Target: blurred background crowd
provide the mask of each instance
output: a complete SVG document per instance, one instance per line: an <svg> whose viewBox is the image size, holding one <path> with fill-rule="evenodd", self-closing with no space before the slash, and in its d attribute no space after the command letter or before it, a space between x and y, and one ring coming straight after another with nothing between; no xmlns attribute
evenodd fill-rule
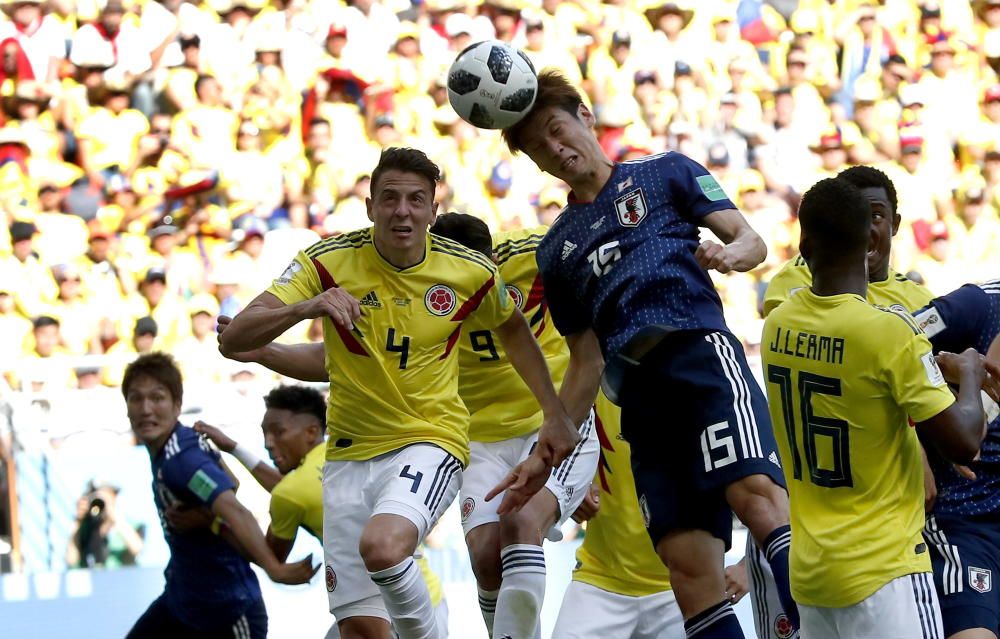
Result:
<svg viewBox="0 0 1000 639"><path fill-rule="evenodd" d="M1 0L0 52L0 370L12 390L115 387L129 358L154 348L175 352L193 385L261 374L220 360L213 333L216 314L233 314L276 275L295 251L318 238L368 225L363 202L380 149L394 144L420 147L443 167L445 178L437 193L441 208L480 215L495 230L551 223L566 201L566 193L522 156L510 156L494 131L480 131L461 121L447 103L446 70L458 52L479 39L500 38L523 48L537 68L556 67L584 88L597 116L599 139L611 159L623 160L674 148L706 164L769 244L769 259L753 273L716 277L734 331L751 344L759 337L761 294L774 270L796 252L796 200L812 183L856 162L882 167L895 181L903 223L895 241L893 266L942 294L965 282L991 276L1000 256L1000 0L698 0L573 0ZM302 325L286 339L319 339L319 327Z"/></svg>

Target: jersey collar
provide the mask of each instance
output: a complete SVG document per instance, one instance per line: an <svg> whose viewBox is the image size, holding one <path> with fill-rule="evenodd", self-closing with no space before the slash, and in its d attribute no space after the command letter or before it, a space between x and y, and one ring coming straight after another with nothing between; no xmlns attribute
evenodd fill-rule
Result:
<svg viewBox="0 0 1000 639"><path fill-rule="evenodd" d="M431 235L428 231L426 238L423 258L416 264L406 268L399 268L392 264L381 255L374 243L373 234L369 234L367 246L370 249L371 261L383 270L393 273L411 273L419 271L427 262L431 247Z"/></svg>

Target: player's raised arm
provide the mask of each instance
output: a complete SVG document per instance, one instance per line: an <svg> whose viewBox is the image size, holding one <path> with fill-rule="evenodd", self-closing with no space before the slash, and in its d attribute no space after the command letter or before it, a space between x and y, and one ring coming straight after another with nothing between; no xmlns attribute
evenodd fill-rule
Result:
<svg viewBox="0 0 1000 639"><path fill-rule="evenodd" d="M982 355L970 348L959 355L951 353L942 353L936 357L946 380L958 384L958 396L955 402L943 411L926 420L917 423L918 430L935 445L946 458L953 462L966 464L974 460L978 454L986 428L980 392L986 376Z"/></svg>
<svg viewBox="0 0 1000 639"><path fill-rule="evenodd" d="M272 343L246 352L225 352L222 346L222 335L231 324L232 318L225 316L218 316L218 327L220 350L224 356L235 361L257 363L283 376L307 382L328 382L329 378L325 366L325 348L322 342L295 344L284 344Z"/></svg>
<svg viewBox="0 0 1000 639"><path fill-rule="evenodd" d="M703 241L696 251L695 256L701 266L709 270L713 269L723 273L734 271L745 272L757 267L767 256L767 247L761 237L754 231L740 211L733 208L710 213L703 218L702 224L711 230L718 238L724 242L724 246L710 240Z"/></svg>
<svg viewBox="0 0 1000 639"><path fill-rule="evenodd" d="M300 321L328 316L335 322L349 329L353 329L353 322L360 317L360 307L357 300L340 288L331 288L309 299L288 305L269 291L264 291L233 319L228 330L221 335L220 350L224 354L249 351L265 346Z"/></svg>
<svg viewBox="0 0 1000 639"><path fill-rule="evenodd" d="M197 432L207 437L221 450L233 455L241 462L264 489L270 493L282 477L281 473L258 457L254 453L231 438L216 427L199 420L192 426Z"/></svg>

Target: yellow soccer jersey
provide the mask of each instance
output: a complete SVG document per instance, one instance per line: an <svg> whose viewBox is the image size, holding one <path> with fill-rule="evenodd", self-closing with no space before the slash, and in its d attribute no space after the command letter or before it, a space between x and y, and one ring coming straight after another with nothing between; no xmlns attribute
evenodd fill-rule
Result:
<svg viewBox="0 0 1000 639"><path fill-rule="evenodd" d="M322 443L314 447L303 460L300 466L286 474L271 492L270 511L271 520L270 529L272 535L280 539L291 540L295 538L297 529L300 525L318 539L322 540L323 523L322 476L326 446Z"/></svg>
<svg viewBox="0 0 1000 639"><path fill-rule="evenodd" d="M471 415L469 439L479 442L492 442L525 435L539 429L543 420L542 410L534 396L513 367L494 333L477 320L472 320L461 341L459 351L460 372L459 393ZM565 340L558 332L551 321L535 259L535 251L547 228L539 228L494 234L494 245L499 271L513 302L525 315L545 356L555 387L559 388L566 371L569 355Z"/></svg>
<svg viewBox="0 0 1000 639"><path fill-rule="evenodd" d="M775 309L765 321L762 350L770 413L790 494L792 537L790 564L792 594L799 604L828 607L847 607L863 600L896 577L932 570L921 532L924 522L923 469L919 441L907 418L922 422L946 409L955 400L933 358L931 343L907 313L872 306L855 294L820 297L806 288Z"/></svg>
<svg viewBox="0 0 1000 639"><path fill-rule="evenodd" d="M479 326L492 328L509 319L514 307L494 264L484 256L447 239L429 235L423 262L400 271L380 257L372 242L371 229L364 229L318 242L300 253L268 290L287 305L310 299L336 285L360 300L362 316L349 331L324 318L324 338L330 385L327 460L365 460L415 443L434 443L467 464L469 413L458 395L458 357L454 348L461 337L464 321L474 318Z"/></svg>
<svg viewBox="0 0 1000 639"><path fill-rule="evenodd" d="M887 279L879 282L870 282L868 286L867 299L871 304L913 312L926 306L934 296L927 288L894 271L890 267ZM799 291L811 287L812 276L803 258L798 256L784 265L774 276L768 285L765 295L764 306L765 317L780 304Z"/></svg>
<svg viewBox="0 0 1000 639"><path fill-rule="evenodd" d="M597 401L597 430L601 448L597 479L602 489L599 513L587 523L587 533L576 555L577 563L573 579L616 594L635 597L650 595L671 589L668 571L656 553L647 533L637 497L631 468L629 444L620 436L620 410L600 392Z"/></svg>

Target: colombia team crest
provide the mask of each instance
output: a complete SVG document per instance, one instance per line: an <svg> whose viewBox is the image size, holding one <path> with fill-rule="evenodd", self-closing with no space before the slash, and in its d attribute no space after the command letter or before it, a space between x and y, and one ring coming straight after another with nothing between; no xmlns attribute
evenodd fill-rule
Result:
<svg viewBox="0 0 1000 639"><path fill-rule="evenodd" d="M335 572L331 566L327 564L325 572L326 585L328 592L334 592L337 586L338 580Z"/></svg>
<svg viewBox="0 0 1000 639"><path fill-rule="evenodd" d="M615 199L615 205L617 217L620 224L625 227L636 227L646 218L648 213L646 203L641 188L638 188Z"/></svg>
<svg viewBox="0 0 1000 639"><path fill-rule="evenodd" d="M514 285L507 284L506 289L508 293L514 302L515 306L518 308L522 308L522 304L524 299L522 292Z"/></svg>
<svg viewBox="0 0 1000 639"><path fill-rule="evenodd" d="M434 315L439 316L445 316L452 312L456 305L457 297L453 289L440 283L429 288L426 293L424 299L426 308Z"/></svg>
<svg viewBox="0 0 1000 639"><path fill-rule="evenodd" d="M471 515L474 510L476 505L475 500L471 497L467 497L463 502L461 508L461 522L465 523Z"/></svg>

